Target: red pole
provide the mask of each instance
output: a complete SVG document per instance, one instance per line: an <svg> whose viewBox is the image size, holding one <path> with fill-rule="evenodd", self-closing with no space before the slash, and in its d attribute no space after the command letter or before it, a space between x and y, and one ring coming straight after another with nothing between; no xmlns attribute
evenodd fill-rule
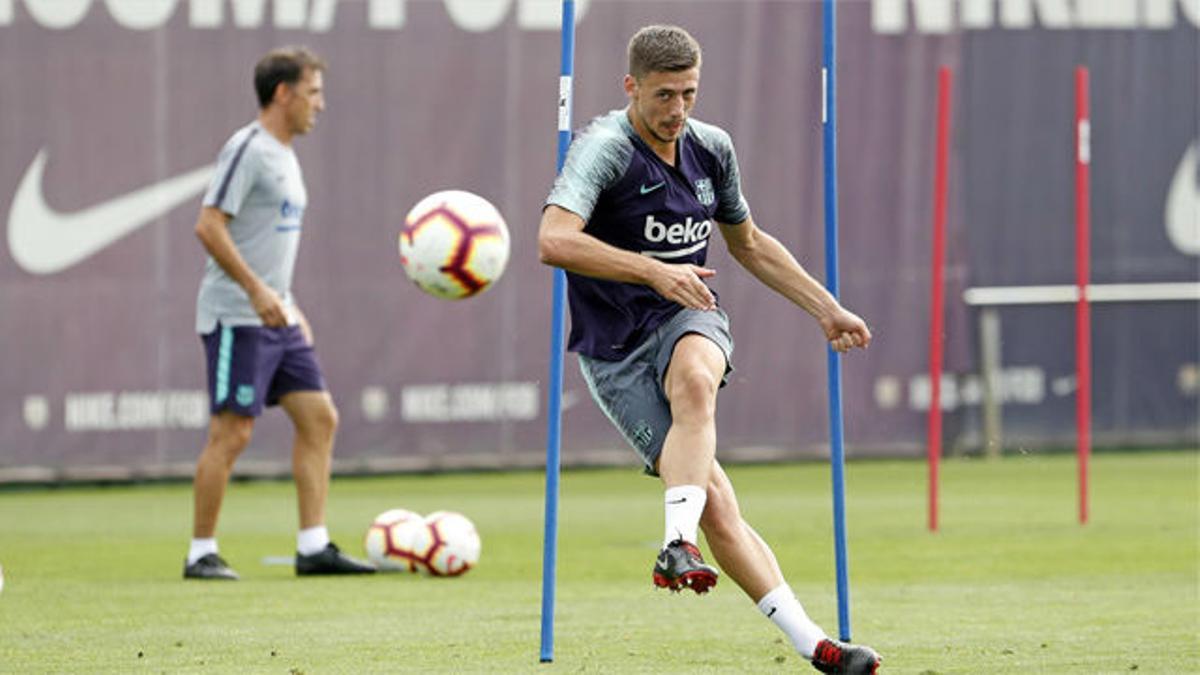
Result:
<svg viewBox="0 0 1200 675"><path fill-rule="evenodd" d="M1076 281L1079 296L1076 305L1076 368L1077 386L1076 409L1078 473L1079 523L1086 524L1088 520L1088 466L1091 448L1090 436L1091 418L1091 371L1090 312L1087 288L1089 281L1089 233L1090 221L1089 204L1090 128L1089 105L1089 73L1086 67L1078 66L1075 73L1076 139L1075 195Z"/></svg>
<svg viewBox="0 0 1200 675"><path fill-rule="evenodd" d="M947 185L949 142L951 74L948 67L942 66L938 73L937 128L934 200L933 246L931 268L931 315L929 374L931 389L927 436L929 477L928 482L928 526L930 531L938 531L939 464L941 455L942 421L940 387L942 372L944 329L944 295L943 270L947 200Z"/></svg>

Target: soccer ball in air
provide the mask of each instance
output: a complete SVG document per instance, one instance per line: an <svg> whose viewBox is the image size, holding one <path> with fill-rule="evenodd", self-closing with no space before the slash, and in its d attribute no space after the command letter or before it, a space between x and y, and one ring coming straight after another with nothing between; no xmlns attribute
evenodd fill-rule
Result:
<svg viewBox="0 0 1200 675"><path fill-rule="evenodd" d="M476 295L491 286L503 272L509 257L510 241L506 224L496 208L484 198L469 192L458 190L447 190L434 193L419 201L409 212L399 239L400 258L406 274L420 288L433 296L446 299L459 299Z"/></svg>
<svg viewBox="0 0 1200 675"><path fill-rule="evenodd" d="M417 570L418 561L413 552L412 547L420 532L426 528L424 520L420 514L404 509L397 508L386 511L377 516L368 529L364 542L368 559L382 571L404 571L413 572Z"/></svg>

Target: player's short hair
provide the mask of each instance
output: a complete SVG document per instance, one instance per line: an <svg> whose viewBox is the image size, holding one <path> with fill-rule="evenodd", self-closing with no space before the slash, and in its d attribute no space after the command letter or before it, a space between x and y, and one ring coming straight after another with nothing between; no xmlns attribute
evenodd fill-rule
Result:
<svg viewBox="0 0 1200 675"><path fill-rule="evenodd" d="M327 65L320 57L306 47L300 46L275 48L258 61L254 70L254 85L260 108L266 108L273 99L275 90L280 83L294 85L303 77L305 70L324 71Z"/></svg>
<svg viewBox="0 0 1200 675"><path fill-rule="evenodd" d="M629 74L639 79L652 72L677 72L700 66L701 60L701 49L699 44L685 29L671 25L651 25L642 28L633 35L628 46Z"/></svg>

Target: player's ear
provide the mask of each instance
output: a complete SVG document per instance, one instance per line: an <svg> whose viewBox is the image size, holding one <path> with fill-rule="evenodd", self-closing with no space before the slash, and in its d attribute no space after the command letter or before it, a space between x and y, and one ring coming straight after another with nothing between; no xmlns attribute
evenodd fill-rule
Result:
<svg viewBox="0 0 1200 675"><path fill-rule="evenodd" d="M632 98L637 85L637 80L632 74L625 74L623 81L623 87L627 95Z"/></svg>

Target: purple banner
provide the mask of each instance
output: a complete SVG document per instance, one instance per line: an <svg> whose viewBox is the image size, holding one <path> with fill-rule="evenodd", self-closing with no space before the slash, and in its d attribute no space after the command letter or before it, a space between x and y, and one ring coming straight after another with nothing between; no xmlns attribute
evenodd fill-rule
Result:
<svg viewBox="0 0 1200 675"><path fill-rule="evenodd" d="M303 42L327 58L326 109L314 133L295 142L310 193L294 289L315 330L318 354L341 414L336 467L347 471L479 466L536 466L544 455L551 271L537 262L536 227L555 167L559 3L553 0L164 0L0 0L0 210L6 241L0 252L0 481L189 474L207 426L202 349L192 321L204 254L192 231L210 166L227 135L256 115L250 68L272 46ZM842 301L872 324L872 349L843 359L848 454L917 454L924 445L936 71L943 64L956 72L946 281L946 447L976 451L981 441L978 310L961 301L967 287L1070 284L1073 279L1073 68L1086 64L1092 79L1092 281L1101 284L1198 284L1199 15L1188 0L973 4L876 0L839 4ZM646 23L679 22L695 34L706 50L697 116L732 133L754 219L788 246L816 277L822 276L820 3L783 1L579 2L574 124L624 104L625 43ZM746 459L820 456L827 444L824 341L814 321L741 271L718 243L713 249L714 283L733 322L736 371L718 406L719 456ZM1097 306L1093 311L1095 436L1098 443L1197 442L1200 371L1198 302L1187 299ZM428 192L467 189L490 199L509 221L513 250L505 277L484 295L460 302L436 301L406 281L395 242L405 212ZM1028 447L1069 443L1074 426L1072 312L1067 304L1004 308L999 389L1007 437ZM590 397L569 355L564 397L565 463L635 462ZM282 413L265 414L238 469L245 473L286 471L291 433Z"/></svg>

